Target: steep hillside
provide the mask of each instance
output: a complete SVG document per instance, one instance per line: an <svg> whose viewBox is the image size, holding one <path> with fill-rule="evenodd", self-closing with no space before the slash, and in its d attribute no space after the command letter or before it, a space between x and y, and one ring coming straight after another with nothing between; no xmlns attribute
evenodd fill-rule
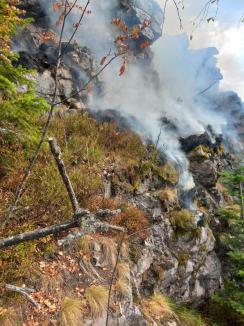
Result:
<svg viewBox="0 0 244 326"><path fill-rule="evenodd" d="M133 30L127 57L123 52L122 61L111 67L112 73L102 74L111 55L111 51L99 62L100 51L95 51L100 41L88 24L84 39L57 42L58 25L62 24L64 3L56 2L56 7L51 11L48 1L17 1L14 15L23 19L33 17L33 21L26 21L27 26L12 36L11 49L19 55L8 53L0 63L0 219L1 273L0 324L5 326L18 325L57 325L68 326L91 325L141 325L194 326L215 325L213 319L220 311L212 312L208 304L215 292L224 288L225 264L225 249L220 240L220 232L224 226L217 211L233 201L220 179L220 172L231 170L234 156L228 153L226 145L234 142L229 132L220 136L218 127L209 125L210 121L202 122L199 110L207 103L212 118L220 105L224 116L227 105L231 114L235 114L227 103L229 96L223 97L216 87L217 96L211 99L198 94L206 82L211 82L213 74L218 83L222 76L215 65L215 49L189 52L187 41L182 48L182 55L195 62L193 71L188 74L193 77L196 69L201 71L198 79L187 82L178 98L161 92L166 83L157 67L157 51L149 46L160 38L163 14L155 1L112 1L111 19L123 19L124 25L117 21L106 36L112 43L119 28ZM48 113L51 118L32 169L25 181L21 195L16 203L16 191L21 183L47 123ZM50 232L37 237L28 237L28 232L43 232L53 226L62 227L60 232ZM174 110L158 108L153 98L160 99L162 95ZM51 137L56 140L59 147L56 151L49 147ZM115 70L117 75L128 74L122 82L113 79ZM20 235L16 246L5 244ZM186 113L181 119L177 112L184 107ZM236 125L236 121L228 121L231 131ZM168 40L172 50L178 42ZM193 105L198 115L193 123ZM72 17L73 30L79 26ZM232 325L241 325L238 320L232 319ZM57 60L61 55L62 59L57 70ZM169 64L166 53L163 65ZM9 14L5 1L2 8ZM171 89L173 79L174 75L168 82ZM101 5L101 13L108 7ZM87 40L87 30L92 36Z"/></svg>

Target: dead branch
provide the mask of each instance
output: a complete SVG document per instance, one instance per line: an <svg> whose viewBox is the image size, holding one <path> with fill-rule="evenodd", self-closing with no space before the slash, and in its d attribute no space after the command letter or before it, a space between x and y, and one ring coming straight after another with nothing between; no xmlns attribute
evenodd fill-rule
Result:
<svg viewBox="0 0 244 326"><path fill-rule="evenodd" d="M77 31L80 26L82 19L83 19L88 7L90 3L90 0L88 0L83 10L79 20L70 38L66 44L64 48L60 54L58 58L59 59L61 58L72 41Z"/></svg>
<svg viewBox="0 0 244 326"><path fill-rule="evenodd" d="M85 235L94 233L99 232L105 232L112 231L123 232L126 230L122 227L116 226L106 223L102 222L96 218L96 216L88 211L82 210L82 213L74 214L73 218L68 222L63 224L53 225L49 227L44 228L16 235L0 240L0 249L2 249L22 243L28 241L36 240L50 235L58 234L64 231L77 227L81 228L81 231L69 235L65 238L58 241L58 245L64 245L69 244L73 241ZM86 212L86 214L83 213Z"/></svg>
<svg viewBox="0 0 244 326"><path fill-rule="evenodd" d="M15 245L17 245L23 242L34 240L51 235L53 235L69 229L78 226L78 224L77 220L73 220L65 224L55 225L37 230L23 233L21 234L16 235L0 240L0 249L1 249Z"/></svg>
<svg viewBox="0 0 244 326"><path fill-rule="evenodd" d="M39 308L39 304L33 299L29 293L33 293L36 291L33 289L20 287L9 284L6 284L5 287L7 290L12 291L19 293L25 297L29 302L37 308Z"/></svg>
<svg viewBox="0 0 244 326"><path fill-rule="evenodd" d="M122 212L121 211L120 209L114 210L105 209L103 210L98 210L95 214L97 218L106 218L110 216L116 215Z"/></svg>
<svg viewBox="0 0 244 326"><path fill-rule="evenodd" d="M162 127L161 125L159 133L157 137L157 140L155 146L157 150L158 146L162 132Z"/></svg>
<svg viewBox="0 0 244 326"><path fill-rule="evenodd" d="M0 133L5 134L10 134L8 133L13 134L18 134L18 133L12 130L4 128L0 128Z"/></svg>
<svg viewBox="0 0 244 326"><path fill-rule="evenodd" d="M27 241L35 240L50 235L57 234L63 231L76 227L80 227L81 231L74 234L70 234L64 239L59 241L59 244L62 245L70 242L84 235L93 233L98 232L102 232L115 231L124 232L125 230L124 228L117 226L110 225L109 223L99 221L99 217L104 218L110 215L114 215L118 214L121 210L108 211L110 210L99 210L96 214L91 213L87 210L80 208L78 201L71 182L68 175L63 161L61 157L61 152L54 138L49 138L49 142L51 151L54 157L58 167L60 175L61 176L67 191L71 203L74 211L74 214L69 222L63 224L55 225L37 230L23 233L16 235L0 240L0 249L15 245Z"/></svg>
<svg viewBox="0 0 244 326"><path fill-rule="evenodd" d="M179 21L181 31L183 28L182 19L180 13L180 11L178 5L175 0L172 0L175 6L177 13Z"/></svg>
<svg viewBox="0 0 244 326"><path fill-rule="evenodd" d="M74 191L71 182L67 173L66 170L63 160L62 160L60 148L59 148L55 139L53 138L49 138L48 140L50 147L52 153L54 157L64 184L66 188L68 194L73 208L74 214L78 213L80 211L80 207Z"/></svg>

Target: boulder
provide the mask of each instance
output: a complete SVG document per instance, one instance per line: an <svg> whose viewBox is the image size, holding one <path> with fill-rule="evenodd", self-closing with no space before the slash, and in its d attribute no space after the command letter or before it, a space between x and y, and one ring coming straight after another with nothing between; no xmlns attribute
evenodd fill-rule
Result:
<svg viewBox="0 0 244 326"><path fill-rule="evenodd" d="M149 1L143 0L120 0L121 9L119 10L118 15L122 17L128 27L132 27L136 25L143 25L145 21L149 21L151 26L146 27L143 31L141 37L137 40L136 44L140 44L144 41L148 41L151 44L157 40L162 34L162 29L161 27L163 23L164 19L164 14L161 8L158 3L154 0Z"/></svg>

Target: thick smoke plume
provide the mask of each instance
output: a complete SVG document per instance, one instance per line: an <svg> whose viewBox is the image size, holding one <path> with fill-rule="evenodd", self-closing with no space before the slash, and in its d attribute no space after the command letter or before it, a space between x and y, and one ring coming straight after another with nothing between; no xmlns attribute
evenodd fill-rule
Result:
<svg viewBox="0 0 244 326"><path fill-rule="evenodd" d="M104 94L98 98L91 98L90 107L96 110L116 109L131 122L131 127L145 138L149 137L156 143L159 135L159 146L181 172L180 185L183 190L191 190L194 186L193 178L188 171L188 161L180 146L179 138L205 132L210 124L216 133L225 133L228 129L229 116L222 111L216 108L214 100L219 92L219 83L222 78L220 71L216 66L216 56L218 52L215 48L210 48L198 50L190 50L187 35L183 35L172 37L163 36L152 45L150 50L146 49L146 56L143 52L128 63L125 74L120 77L118 73L121 62L119 59L105 71L102 77L104 84ZM119 17L118 0L103 1L93 0L90 7L91 14L86 16L79 29L75 39L80 46L87 46L92 50L98 62L110 49L115 52L114 39L117 31L111 24L112 18ZM78 14L74 13L69 19L65 33L67 41L74 30L72 25L76 23ZM53 29L59 13L53 13L49 1L43 1L53 23ZM79 1L80 6L84 6L85 1Z"/></svg>

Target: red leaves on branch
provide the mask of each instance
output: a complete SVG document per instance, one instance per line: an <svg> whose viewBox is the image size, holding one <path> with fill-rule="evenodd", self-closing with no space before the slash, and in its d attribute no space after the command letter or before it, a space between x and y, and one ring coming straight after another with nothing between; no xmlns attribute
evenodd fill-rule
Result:
<svg viewBox="0 0 244 326"><path fill-rule="evenodd" d="M56 22L56 27L59 27L64 19L65 15L65 12L62 12L59 17L57 21Z"/></svg>
<svg viewBox="0 0 244 326"><path fill-rule="evenodd" d="M113 24L119 28L119 29L125 33L128 33L128 27L121 19L117 18L112 20L112 24Z"/></svg>
<svg viewBox="0 0 244 326"><path fill-rule="evenodd" d="M143 24L143 28L146 28L150 26L151 25L151 21L145 19Z"/></svg>
<svg viewBox="0 0 244 326"><path fill-rule="evenodd" d="M119 76L122 76L124 74L126 66L126 62L124 61L120 68Z"/></svg>
<svg viewBox="0 0 244 326"><path fill-rule="evenodd" d="M107 57L108 56L105 56L101 59L100 64L100 65L104 65L106 61Z"/></svg>
<svg viewBox="0 0 244 326"><path fill-rule="evenodd" d="M75 27L77 29L79 27L79 23L77 23L79 22L75 23L72 25L74 29Z"/></svg>
<svg viewBox="0 0 244 326"><path fill-rule="evenodd" d="M104 65L107 59L111 54L111 49L110 49L106 56L103 57L100 62L100 65Z"/></svg>
<svg viewBox="0 0 244 326"><path fill-rule="evenodd" d="M150 42L147 40L144 41L144 42L140 44L140 49L144 49L148 47L149 45L150 47Z"/></svg>
<svg viewBox="0 0 244 326"><path fill-rule="evenodd" d="M41 35L42 42L56 42L57 40L57 36L54 32L50 31L48 32L43 32Z"/></svg>
<svg viewBox="0 0 244 326"><path fill-rule="evenodd" d="M64 3L62 2L56 2L52 4L52 10L55 11L61 10L64 6Z"/></svg>
<svg viewBox="0 0 244 326"><path fill-rule="evenodd" d="M144 20L143 24L133 26L133 27L129 29L129 28L125 23L124 21L118 18L116 18L112 20L112 24L118 27L119 30L123 32L123 34L116 37L114 42L117 44L118 48L117 54L119 55L123 55L123 60L124 60L120 68L119 72L119 76L121 76L125 73L126 67L126 53L128 52L129 48L129 42L135 41L139 39L144 29L148 28L150 26L151 22L148 20ZM139 45L140 49L144 49L148 47L151 43L147 40L145 40ZM99 64L104 65L106 61L107 57L108 56L104 56L101 60Z"/></svg>

